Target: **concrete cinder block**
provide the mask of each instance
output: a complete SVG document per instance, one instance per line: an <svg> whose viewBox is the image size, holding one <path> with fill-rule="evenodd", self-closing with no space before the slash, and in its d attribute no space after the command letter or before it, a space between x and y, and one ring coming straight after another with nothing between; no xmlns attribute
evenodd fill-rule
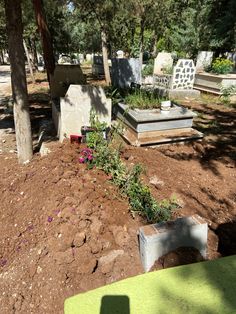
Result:
<svg viewBox="0 0 236 314"><path fill-rule="evenodd" d="M144 226L139 229L140 253L141 259L145 272L149 271L154 264L160 257L180 247L193 247L199 250L202 256L206 258L207 250L207 238L208 228L207 224L201 217L197 215L192 215L194 216L179 218L174 221L169 221L167 222Z"/></svg>

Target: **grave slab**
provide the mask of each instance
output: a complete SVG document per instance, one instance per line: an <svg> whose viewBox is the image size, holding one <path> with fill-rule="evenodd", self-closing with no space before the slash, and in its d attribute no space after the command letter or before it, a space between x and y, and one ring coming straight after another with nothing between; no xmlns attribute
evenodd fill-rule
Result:
<svg viewBox="0 0 236 314"><path fill-rule="evenodd" d="M199 251L204 258L206 258L207 252L207 238L208 228L207 224L201 217L197 215L192 215L194 216L179 218L174 221L169 221L151 225L144 226L139 229L140 253L142 264L145 272L149 271L154 264L160 257L180 247L193 247L199 250Z"/></svg>

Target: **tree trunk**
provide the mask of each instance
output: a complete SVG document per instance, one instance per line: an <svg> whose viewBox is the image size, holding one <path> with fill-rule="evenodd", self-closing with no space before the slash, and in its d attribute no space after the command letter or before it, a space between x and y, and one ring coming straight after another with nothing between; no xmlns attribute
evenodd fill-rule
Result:
<svg viewBox="0 0 236 314"><path fill-rule="evenodd" d="M156 31L154 31L153 38L153 43L152 56L155 58L157 55L157 45L158 37Z"/></svg>
<svg viewBox="0 0 236 314"><path fill-rule="evenodd" d="M32 49L33 57L34 61L34 65L37 70L38 63L37 52L35 40L34 39L31 41Z"/></svg>
<svg viewBox="0 0 236 314"><path fill-rule="evenodd" d="M101 29L102 48L103 61L104 67L105 78L107 85L111 85L111 80L109 67L108 60L108 55L107 40L107 36L105 31L103 30L105 29Z"/></svg>
<svg viewBox="0 0 236 314"><path fill-rule="evenodd" d="M33 153L32 146L31 123L30 122L29 107L27 90L24 55L22 18L21 5L21 1L9 0L5 0L5 8L9 50L9 56L11 67L11 78L14 107L14 117L16 138L18 157L19 162L22 163L29 161L32 157Z"/></svg>
<svg viewBox="0 0 236 314"><path fill-rule="evenodd" d="M0 50L0 64L4 64L4 57L3 52L4 51Z"/></svg>
<svg viewBox="0 0 236 314"><path fill-rule="evenodd" d="M144 35L145 23L144 19L141 20L140 29L140 46L139 55L140 63L141 67L143 63L143 52L144 46L143 48L144 44Z"/></svg>
<svg viewBox="0 0 236 314"><path fill-rule="evenodd" d="M36 20L41 37L43 52L45 65L47 72L48 79L50 84L52 76L53 76L55 67L55 60L53 51L53 47L51 37L46 21L46 19L43 13L43 1L41 0L33 0L33 3L35 12Z"/></svg>
<svg viewBox="0 0 236 314"><path fill-rule="evenodd" d="M27 59L27 61L29 68L32 81L33 84L35 84L35 80L34 76L33 69L29 54L27 46L25 42L25 40L23 40L23 44L25 52Z"/></svg>

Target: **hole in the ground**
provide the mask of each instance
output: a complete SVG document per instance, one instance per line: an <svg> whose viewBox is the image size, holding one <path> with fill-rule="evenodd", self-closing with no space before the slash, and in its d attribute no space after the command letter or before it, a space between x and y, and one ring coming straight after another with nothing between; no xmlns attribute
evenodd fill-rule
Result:
<svg viewBox="0 0 236 314"><path fill-rule="evenodd" d="M222 224L221 223L218 227L215 231L215 232L218 236L219 240L218 248L218 252L223 256L227 256L236 254L236 221L226 223Z"/></svg>

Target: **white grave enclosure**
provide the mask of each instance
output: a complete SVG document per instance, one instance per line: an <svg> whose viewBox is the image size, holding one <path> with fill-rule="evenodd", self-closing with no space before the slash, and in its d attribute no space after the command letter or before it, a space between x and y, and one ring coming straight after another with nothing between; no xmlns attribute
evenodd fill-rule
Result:
<svg viewBox="0 0 236 314"><path fill-rule="evenodd" d="M60 99L60 108L53 103L53 117L54 123L57 128L59 140L63 142L63 139L68 138L72 134L81 135L81 126L90 126L90 117L91 109L94 110L100 122L105 122L109 127L111 124L111 99L107 99L104 91L101 87L97 87L86 85L70 85L70 86L66 93L65 97Z"/></svg>
<svg viewBox="0 0 236 314"><path fill-rule="evenodd" d="M170 53L160 52L162 53L158 53L157 57L155 59L154 66L154 70L153 74L156 75L166 74L165 73L165 69L167 68L171 68L173 65L173 59Z"/></svg>

